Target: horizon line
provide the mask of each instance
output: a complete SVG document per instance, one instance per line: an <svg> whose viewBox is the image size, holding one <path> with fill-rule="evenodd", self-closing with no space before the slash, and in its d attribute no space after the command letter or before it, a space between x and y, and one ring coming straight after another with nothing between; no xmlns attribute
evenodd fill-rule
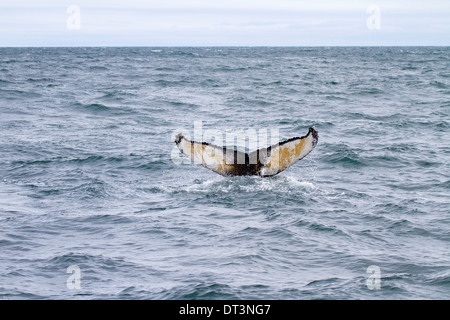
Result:
<svg viewBox="0 0 450 320"><path fill-rule="evenodd" d="M59 46L52 45L46 46L37 46L33 45L27 46L4 46L0 45L0 48L311 48L318 47L316 48L325 47L376 47L450 47L450 45L427 45L421 44L407 45L401 44L399 45L79 45L67 46L63 45Z"/></svg>

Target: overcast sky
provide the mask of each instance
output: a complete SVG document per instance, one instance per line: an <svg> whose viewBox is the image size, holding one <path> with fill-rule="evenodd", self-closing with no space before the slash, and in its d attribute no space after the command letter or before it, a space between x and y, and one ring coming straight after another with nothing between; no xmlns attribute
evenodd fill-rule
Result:
<svg viewBox="0 0 450 320"><path fill-rule="evenodd" d="M304 0L152 0L145 1L135 0L120 1L107 0L0 0L0 46L230 46L296 46L433 45L450 46L450 0L372 0L368 1Z"/></svg>

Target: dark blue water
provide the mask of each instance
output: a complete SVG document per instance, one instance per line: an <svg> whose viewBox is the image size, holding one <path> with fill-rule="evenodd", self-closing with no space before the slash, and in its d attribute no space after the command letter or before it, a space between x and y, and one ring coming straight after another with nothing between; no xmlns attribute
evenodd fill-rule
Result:
<svg viewBox="0 0 450 320"><path fill-rule="evenodd" d="M1 48L0 58L0 299L412 299L450 299L450 49L446 47L353 48ZM202 121L203 129L227 130L277 128L281 139L304 135L310 125L319 131L319 143L309 156L273 178L245 177L224 178L200 166L172 162L173 133L182 130L193 133L195 121ZM80 289L68 286L70 265L80 268Z"/></svg>

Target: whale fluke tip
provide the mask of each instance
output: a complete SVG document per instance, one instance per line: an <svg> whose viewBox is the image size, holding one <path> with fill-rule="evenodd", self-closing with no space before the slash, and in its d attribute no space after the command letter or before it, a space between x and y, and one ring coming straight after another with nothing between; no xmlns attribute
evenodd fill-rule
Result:
<svg viewBox="0 0 450 320"><path fill-rule="evenodd" d="M183 134L180 133L176 135L174 141L176 144L179 144L182 139L184 138Z"/></svg>

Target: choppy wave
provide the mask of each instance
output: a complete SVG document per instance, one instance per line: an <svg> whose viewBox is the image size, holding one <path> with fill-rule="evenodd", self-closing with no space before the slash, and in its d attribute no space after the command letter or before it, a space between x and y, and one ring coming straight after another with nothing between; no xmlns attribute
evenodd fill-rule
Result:
<svg viewBox="0 0 450 320"><path fill-rule="evenodd" d="M419 299L449 298L448 167L450 152L448 144L448 48L183 48L0 48L0 224L0 298L5 299ZM311 154L276 177L222 177L198 165L176 165L171 159L173 133L181 128L193 135L194 121L202 121L203 134L208 130L279 129L280 139L304 135L311 125L319 131L319 143ZM78 265L81 270L81 290L67 290L67 266ZM380 290L367 289L367 268L374 265L381 269Z"/></svg>

